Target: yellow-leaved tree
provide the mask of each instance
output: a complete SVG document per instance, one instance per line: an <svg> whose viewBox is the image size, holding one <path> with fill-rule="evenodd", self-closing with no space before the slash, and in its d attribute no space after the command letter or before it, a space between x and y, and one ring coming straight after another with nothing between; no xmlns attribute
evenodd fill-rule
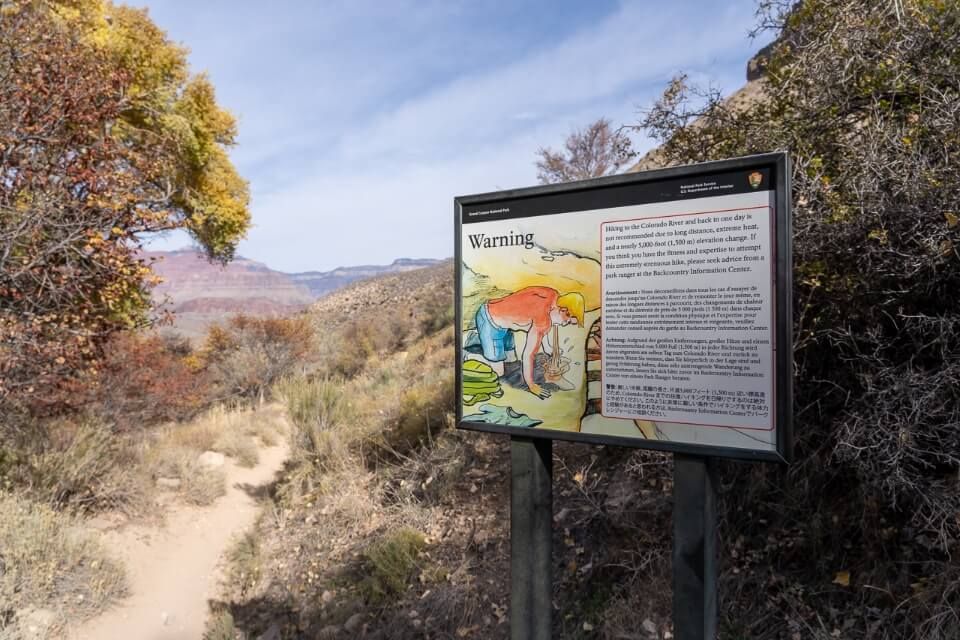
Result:
<svg viewBox="0 0 960 640"><path fill-rule="evenodd" d="M229 261L250 223L248 187L232 165L227 152L237 136L235 117L218 105L208 76L190 73L184 48L174 43L150 19L145 11L112 4L105 0L0 0L0 405L41 408L62 403L70 384L87 384L94 375L101 345L114 332L148 323L153 275L141 252L143 234L178 229L187 230L212 260Z"/></svg>

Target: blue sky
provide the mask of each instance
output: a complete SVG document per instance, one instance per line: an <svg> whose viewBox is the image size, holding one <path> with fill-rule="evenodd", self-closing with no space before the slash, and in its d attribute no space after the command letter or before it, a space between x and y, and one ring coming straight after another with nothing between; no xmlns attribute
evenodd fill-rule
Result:
<svg viewBox="0 0 960 640"><path fill-rule="evenodd" d="M652 103L672 76L681 71L730 93L744 84L746 60L766 42L750 41L754 0L673 2L432 0L312 2L308 1L136 0L173 39L189 47L193 71L207 71L216 86L219 102L238 116L240 137L231 157L251 184L253 226L238 253L284 271L325 270L344 265L388 263L399 257L447 257L453 254L453 196L536 184L535 153L540 146L559 148L570 131L605 116L616 125L636 123L638 110ZM172 234L151 245L162 250L189 244L184 235ZM642 151L652 144L638 135L634 144Z"/></svg>

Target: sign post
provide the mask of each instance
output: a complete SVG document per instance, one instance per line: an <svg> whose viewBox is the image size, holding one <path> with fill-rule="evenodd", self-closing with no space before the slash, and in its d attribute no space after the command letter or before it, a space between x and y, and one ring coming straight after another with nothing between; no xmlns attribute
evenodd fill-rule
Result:
<svg viewBox="0 0 960 640"><path fill-rule="evenodd" d="M515 437L511 437L511 612L510 623L512 640L549 640L551 636L552 588L552 441L544 439Z"/></svg>
<svg viewBox="0 0 960 640"><path fill-rule="evenodd" d="M717 633L717 525L715 501L715 471L712 459L684 454L674 454L674 498L672 563L673 567L673 604L674 638L678 640L715 640Z"/></svg>
<svg viewBox="0 0 960 640"><path fill-rule="evenodd" d="M697 165L455 198L457 426L512 436L512 631L514 639L550 636L550 442L554 439L661 450L675 453L674 611L677 639L714 638L717 626L716 514L712 457L787 463L792 443L792 357L790 164L786 153L773 153Z"/></svg>

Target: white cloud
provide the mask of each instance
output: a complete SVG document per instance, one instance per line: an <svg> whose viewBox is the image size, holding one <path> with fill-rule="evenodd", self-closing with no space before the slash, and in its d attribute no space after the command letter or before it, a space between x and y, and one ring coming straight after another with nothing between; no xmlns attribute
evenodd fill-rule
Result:
<svg viewBox="0 0 960 640"><path fill-rule="evenodd" d="M282 270L327 269L339 265L390 261L398 257L440 257L452 255L452 200L455 195L529 185L535 181L534 153L541 146L560 146L570 130L604 116L619 124L636 121L635 106L650 103L673 73L687 69L730 90L740 85L751 46L745 36L752 19L752 4L745 1L719 8L669 3L626 2L606 17L547 44L512 43L489 32L474 40L462 14L468 5L450 3L398 5L386 14L380 5L347 4L316 13L322 24L315 33L286 17L251 37L247 47L230 53L235 61L209 54L221 99L241 114L241 146L233 157L252 182L254 226L239 252ZM242 30L242 13L228 29ZM510 47L518 55L502 55L497 47Z"/></svg>

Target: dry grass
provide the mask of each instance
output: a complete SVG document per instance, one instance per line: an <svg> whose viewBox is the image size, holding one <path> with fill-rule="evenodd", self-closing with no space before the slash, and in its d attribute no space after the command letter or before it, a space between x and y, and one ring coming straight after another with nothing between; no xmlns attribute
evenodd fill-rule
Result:
<svg viewBox="0 0 960 640"><path fill-rule="evenodd" d="M291 442L294 455L303 460L309 460L325 468L352 464L343 458L385 453L404 453L421 443L426 443L448 425L447 416L454 410L453 381L449 365L452 360L452 329L416 343L410 349L383 358L377 367L369 368L350 380L333 379L288 381L277 387L277 396L286 404L294 429Z"/></svg>
<svg viewBox="0 0 960 640"><path fill-rule="evenodd" d="M195 457L184 461L181 469L179 494L184 501L191 504L202 506L210 505L226 493L226 485L225 472L221 469L208 469L197 463Z"/></svg>
<svg viewBox="0 0 960 640"><path fill-rule="evenodd" d="M50 610L55 614L58 625L67 618L86 619L98 613L114 599L125 595L125 582L122 568L111 560L92 535L86 533L74 517L22 497L9 494L0 494L0 637L17 637L15 613L29 608Z"/></svg>
<svg viewBox="0 0 960 640"><path fill-rule="evenodd" d="M259 460L259 456L257 444L252 437L240 431L234 430L224 430L213 445L212 450L220 452L235 459L240 466L250 468L255 467Z"/></svg>
<svg viewBox="0 0 960 640"><path fill-rule="evenodd" d="M217 419L218 409L215 409L190 422L181 424L175 423L169 425L161 431L156 446L195 450L199 452L211 450L222 434L224 425L222 421Z"/></svg>
<svg viewBox="0 0 960 640"><path fill-rule="evenodd" d="M246 412L247 419L243 427L244 433L259 439L264 446L275 446L281 437L286 436L286 409L281 403L269 403L254 411Z"/></svg>
<svg viewBox="0 0 960 640"><path fill-rule="evenodd" d="M418 566L420 553L426 545L424 535L417 531L404 527L386 534L368 546L363 555L367 574L360 586L360 592L368 602L378 604L402 596L406 589L414 571Z"/></svg>
<svg viewBox="0 0 960 640"><path fill-rule="evenodd" d="M228 449L237 448L239 440L247 439L254 445L253 439L257 438L268 446L276 442L278 434L282 429L282 408L270 404L260 410L231 407L220 405L213 408L189 423L168 425L159 440L161 446L170 446L188 448L202 452L208 450L219 451L227 455L234 455Z"/></svg>
<svg viewBox="0 0 960 640"><path fill-rule="evenodd" d="M119 509L133 515L142 515L157 504L151 499L159 478L175 479L178 498L188 504L209 505L226 493L225 470L202 466L197 459L203 451L214 450L234 458L240 466L253 466L257 461L258 441L274 444L285 428L283 408L275 405L256 411L218 407L186 424L170 424L150 430L135 430L119 434L101 420L89 418L35 425L34 437L4 444L0 457L0 640L36 639L41 636L21 633L16 615L35 610L45 616L48 609L55 614L53 633L68 619L76 621L95 614L123 592L123 572L84 531L79 515L107 509Z"/></svg>
<svg viewBox="0 0 960 640"><path fill-rule="evenodd" d="M503 638L508 634L509 554L508 448L504 439L486 438L449 429L454 390L449 381L452 335L444 330L368 367L351 380L290 381L276 389L290 409L294 463L279 488L272 512L256 529L258 582L254 585L234 584L232 610L237 628L253 636L263 631L260 619L280 619L306 637L323 637L359 611L371 628L394 638L448 637ZM556 576L557 600L564 613L554 631L564 638L625 637L649 619L662 628L664 605L669 609L669 582L664 583L664 526L669 522L668 469L645 458L631 466L631 458L582 447L557 447L557 525L563 541L557 550L563 561Z"/></svg>
<svg viewBox="0 0 960 640"><path fill-rule="evenodd" d="M278 493L279 499L254 533L258 546L256 569L261 577L252 588L237 580L231 580L232 610L239 628L253 637L262 632L260 607L272 608L266 618L286 621L288 628L298 627L304 637L323 637L358 612L364 613L374 629L390 630L389 638L440 637L501 637L502 626L495 614L487 623L483 616L505 611L506 592L502 590L504 549L489 530L504 527L505 515L490 507L491 488L469 494L471 483L502 482L503 476L494 469L476 474L476 455L459 432L443 432L429 446L416 449L401 461L389 462L372 471L361 456L346 456L343 467L304 470L295 467ZM489 561L478 564L477 551L485 548ZM412 626L411 610L417 610L422 627ZM289 603L279 609L270 603ZM251 545L244 543L246 557ZM310 483L295 484L307 477ZM475 517L485 511L482 522ZM465 502L465 493L475 504Z"/></svg>
<svg viewBox="0 0 960 640"><path fill-rule="evenodd" d="M384 433L384 440L387 447L400 452L406 452L420 444L429 443L436 433L448 426L448 418L453 410L454 384L452 375L439 375L432 381L424 380L401 393L395 422Z"/></svg>
<svg viewBox="0 0 960 640"><path fill-rule="evenodd" d="M272 447L285 432L285 414L282 406L274 404L259 409L233 408L222 406L214 407L190 423L169 425L158 432L152 440L145 444L144 463L154 477L180 479L179 495L188 503L200 505L210 504L226 492L223 470L206 468L197 463L198 456L206 451L216 451L232 458L242 467L254 467L259 461L258 442Z"/></svg>
<svg viewBox="0 0 960 640"><path fill-rule="evenodd" d="M146 454L145 463L155 477L159 477L179 480L178 494L185 503L203 506L211 504L218 498L226 493L225 473L220 469L213 469L205 467L198 462L198 450L175 445L171 446L152 446Z"/></svg>
<svg viewBox="0 0 960 640"><path fill-rule="evenodd" d="M6 447L0 459L0 481L36 501L48 504L58 509L87 513L117 508L128 513L142 513L149 505L156 477L176 478L182 481L181 491L187 502L207 505L225 492L217 487L223 475L216 472L209 473L196 463L197 456L207 450L218 451L235 459L240 466L253 467L258 461L258 440L266 444L275 443L284 428L282 407L272 405L258 411L216 407L191 422L180 424L172 423L156 429L116 433L110 425L92 416L33 425L37 436Z"/></svg>
<svg viewBox="0 0 960 640"><path fill-rule="evenodd" d="M349 457L349 444L353 438L349 428L354 422L351 411L342 387L338 382L330 380L307 380L300 378L285 382L277 387L276 393L286 405L292 426L290 437L292 455L309 473L314 467L327 469L342 468Z"/></svg>
<svg viewBox="0 0 960 640"><path fill-rule="evenodd" d="M222 471L207 469L196 463L197 456L206 451L216 451L235 459L240 466L254 467L259 459L257 440L268 446L274 445L284 428L283 409L275 405L269 405L260 410L233 408L221 406L213 408L190 423L169 425L158 432L152 440L145 445L145 462L154 477L175 478L181 480L180 494L188 502L202 505L211 503L225 492Z"/></svg>
<svg viewBox="0 0 960 640"><path fill-rule="evenodd" d="M468 540L456 504L470 483L464 484L463 475L474 456L465 448L463 435L449 430L454 391L449 373L452 356L452 331L440 331L402 351L382 359L352 379L289 379L274 390L286 405L292 426L290 437L293 461L284 478L270 516L261 522L256 532L256 570L263 576L253 585L232 579L231 594L240 603L288 602L300 619L295 623L306 637L319 637L342 624L361 607L386 630L392 609L415 605L427 625L443 637L476 624L483 609L473 577L464 573L469 564L464 548L476 549L476 540ZM250 617L256 606L231 609L241 630L253 635L263 631ZM236 565L249 567L252 545L248 540ZM397 628L400 637L410 637L409 618ZM437 548L436 543L455 529L453 543ZM502 518L491 513L491 523L502 523ZM428 599L413 605L409 602L423 596ZM491 568L491 576L502 573L499 568Z"/></svg>
<svg viewBox="0 0 960 640"><path fill-rule="evenodd" d="M233 617L229 611L221 610L212 614L207 622L203 637L203 640L235 640L237 636Z"/></svg>
<svg viewBox="0 0 960 640"><path fill-rule="evenodd" d="M31 437L8 443L0 457L0 482L35 501L80 514L117 508L127 512L138 512L146 505L150 490L150 481L138 468L139 444L136 436L115 433L109 425L94 417L79 417L73 422L62 420L45 423L37 422L31 425Z"/></svg>
<svg viewBox="0 0 960 640"><path fill-rule="evenodd" d="M228 565L227 573L229 581L241 594L245 594L256 586L260 578L262 566L260 540L255 534L257 527L238 536L227 553Z"/></svg>
<svg viewBox="0 0 960 640"><path fill-rule="evenodd" d="M397 353L380 361L379 367L367 370L351 380L331 379L308 380L301 378L284 382L276 388L276 395L286 405L292 428L290 436L292 456L297 464L290 474L287 488L303 495L319 489L321 494L331 478L365 474L363 470L407 459L418 446L431 444L438 433L449 427L454 398L453 382L448 366L452 358L452 331L443 331L417 343L407 351Z"/></svg>

